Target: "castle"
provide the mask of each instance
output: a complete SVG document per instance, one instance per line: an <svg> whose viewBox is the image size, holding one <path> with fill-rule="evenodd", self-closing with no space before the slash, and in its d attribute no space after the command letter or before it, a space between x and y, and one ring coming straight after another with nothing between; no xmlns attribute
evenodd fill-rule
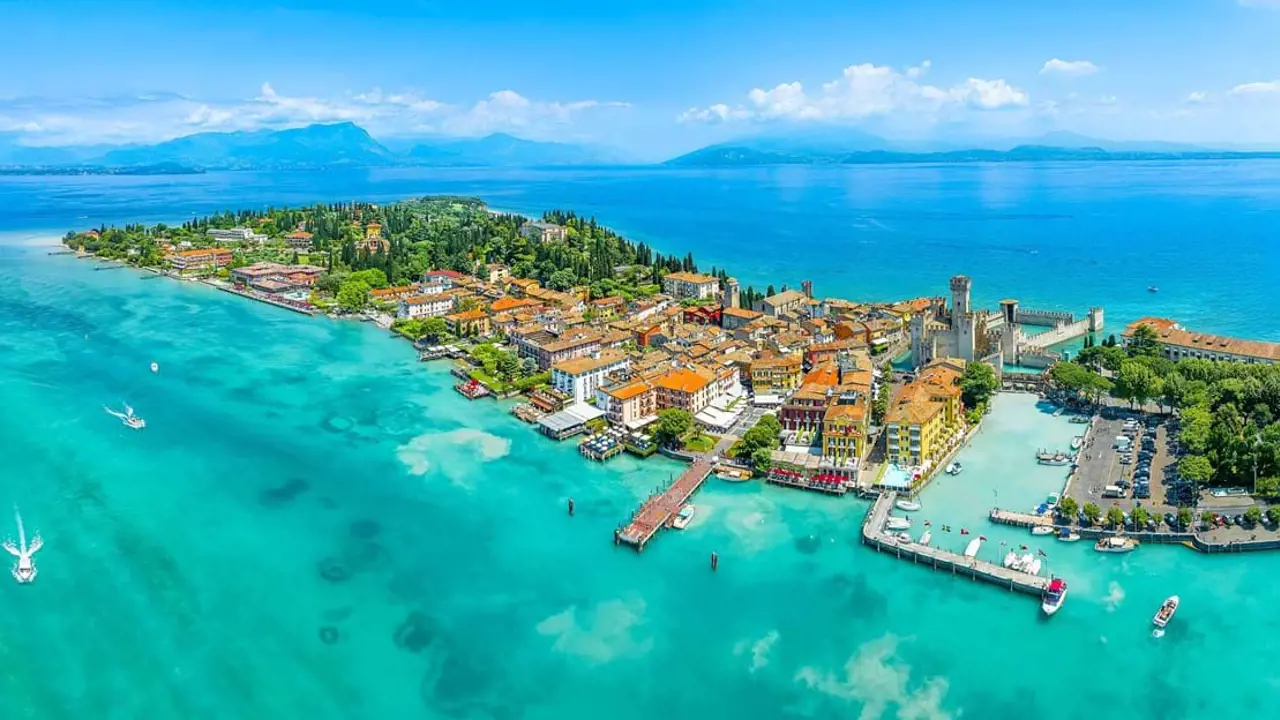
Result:
<svg viewBox="0 0 1280 720"><path fill-rule="evenodd" d="M910 346L912 367L919 368L938 358L957 358L969 362L978 361L990 364L1000 373L1005 363L1046 368L1058 359L1058 355L1049 351L1048 347L1103 330L1104 313L1101 307L1091 308L1085 318L1078 320L1066 312L1021 309L1017 300L1009 299L1001 301L999 311L975 310L971 307L971 278L958 274L950 279L951 301L949 312L943 298L937 298L927 311L914 313L910 320ZM1028 325L1049 328L1034 335L1027 335L1022 328Z"/></svg>

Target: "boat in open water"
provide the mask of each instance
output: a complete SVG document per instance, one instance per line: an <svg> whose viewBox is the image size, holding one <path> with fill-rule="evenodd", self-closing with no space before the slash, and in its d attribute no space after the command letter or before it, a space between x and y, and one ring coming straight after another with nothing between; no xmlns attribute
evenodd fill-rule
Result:
<svg viewBox="0 0 1280 720"><path fill-rule="evenodd" d="M127 404L124 404L124 412L116 411L108 407L103 407L106 412L120 419L123 424L131 429L140 430L146 428L146 421L135 415L133 408Z"/></svg>
<svg viewBox="0 0 1280 720"><path fill-rule="evenodd" d="M1174 595L1166 599L1162 604L1153 619L1153 623L1157 629L1157 632L1161 634L1168 624L1172 619L1178 608L1180 600L1178 596Z"/></svg>
<svg viewBox="0 0 1280 720"><path fill-rule="evenodd" d="M1048 617L1053 615L1063 606L1067 592L1067 585L1065 581L1058 578L1052 579L1042 596L1042 610Z"/></svg>
<svg viewBox="0 0 1280 720"><path fill-rule="evenodd" d="M16 581L21 584L28 584L34 581L38 573L32 557L42 546L42 540L39 534L35 535L28 544L21 515L15 506L15 518L18 530L19 540L16 544L10 540L4 541L3 548L18 559L13 565L11 572Z"/></svg>

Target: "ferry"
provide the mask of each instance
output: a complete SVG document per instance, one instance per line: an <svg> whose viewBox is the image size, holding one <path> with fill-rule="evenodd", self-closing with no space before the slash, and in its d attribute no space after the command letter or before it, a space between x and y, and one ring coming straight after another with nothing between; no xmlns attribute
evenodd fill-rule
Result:
<svg viewBox="0 0 1280 720"><path fill-rule="evenodd" d="M886 528L891 531L901 531L909 529L911 526L911 520L907 518L893 516L889 516L886 523Z"/></svg>
<svg viewBox="0 0 1280 720"><path fill-rule="evenodd" d="M1170 597L1165 600L1157 612L1153 619L1153 624L1162 631L1172 619L1178 607L1180 601L1179 597L1175 595Z"/></svg>
<svg viewBox="0 0 1280 720"><path fill-rule="evenodd" d="M920 510L922 506L919 502L908 500L899 500L894 504L898 509L909 512L912 512Z"/></svg>
<svg viewBox="0 0 1280 720"><path fill-rule="evenodd" d="M1062 542L1077 542L1082 538L1079 534L1067 528L1062 528L1058 534L1057 539Z"/></svg>
<svg viewBox="0 0 1280 720"><path fill-rule="evenodd" d="M927 530L921 535L917 543L923 546L928 546L931 541L931 531Z"/></svg>
<svg viewBox="0 0 1280 720"><path fill-rule="evenodd" d="M15 517L18 529L19 541L16 545L11 541L5 541L3 545L4 549L17 558L11 572L16 581L21 584L28 584L34 581L37 575L37 569L31 557L42 547L42 539L37 533L28 545L21 516L15 506Z"/></svg>
<svg viewBox="0 0 1280 720"><path fill-rule="evenodd" d="M969 542L964 552L964 556L970 558L975 558L983 541L981 537L973 539Z"/></svg>
<svg viewBox="0 0 1280 720"><path fill-rule="evenodd" d="M1099 539L1093 548L1098 552L1111 553L1127 553L1135 550L1140 543L1135 539L1119 536L1107 536Z"/></svg>
<svg viewBox="0 0 1280 720"><path fill-rule="evenodd" d="M1054 615L1062 606L1065 601L1067 593L1067 585L1064 580L1054 578L1046 589L1042 597L1042 611L1048 616Z"/></svg>
<svg viewBox="0 0 1280 720"><path fill-rule="evenodd" d="M696 507L692 504L684 504L681 508L676 516L672 520L671 524L674 529L683 530L691 523L695 515Z"/></svg>

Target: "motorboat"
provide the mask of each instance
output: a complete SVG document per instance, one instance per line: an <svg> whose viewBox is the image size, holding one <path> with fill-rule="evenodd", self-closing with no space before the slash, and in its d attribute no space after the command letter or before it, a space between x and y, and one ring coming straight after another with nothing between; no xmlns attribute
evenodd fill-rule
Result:
<svg viewBox="0 0 1280 720"><path fill-rule="evenodd" d="M1076 542L1080 540L1081 536L1068 528L1062 528L1059 532L1057 539L1063 542Z"/></svg>
<svg viewBox="0 0 1280 720"><path fill-rule="evenodd" d="M983 541L981 537L973 539L969 542L964 551L964 556L970 558L975 558Z"/></svg>
<svg viewBox="0 0 1280 720"><path fill-rule="evenodd" d="M1053 534L1057 531L1053 526L1045 525L1036 525L1031 528L1031 534L1033 535L1040 536Z"/></svg>
<svg viewBox="0 0 1280 720"><path fill-rule="evenodd" d="M1090 418L1086 416L1078 415L1074 415L1069 418L1069 422L1076 424L1087 424L1090 422Z"/></svg>
<svg viewBox="0 0 1280 720"><path fill-rule="evenodd" d="M1055 493L1050 493L1046 501L1046 504L1051 507L1056 507L1060 503L1061 497L1060 493L1053 492Z"/></svg>
<svg viewBox="0 0 1280 720"><path fill-rule="evenodd" d="M1054 418L1055 417L1059 417L1064 414L1066 408L1060 407L1053 413Z"/></svg>
<svg viewBox="0 0 1280 720"><path fill-rule="evenodd" d="M104 407L107 413L119 418L123 424L132 429L139 430L146 427L145 420L135 415L132 407L125 403L123 412L116 411L108 407Z"/></svg>
<svg viewBox="0 0 1280 720"><path fill-rule="evenodd" d="M917 541L919 545L926 546L930 545L931 539L931 531L926 530Z"/></svg>
<svg viewBox="0 0 1280 720"><path fill-rule="evenodd" d="M1111 553L1125 553L1133 551L1138 547L1139 543L1136 539L1120 536L1108 536L1099 539L1093 548L1098 552Z"/></svg>
<svg viewBox="0 0 1280 720"><path fill-rule="evenodd" d="M894 504L898 509L909 512L912 512L920 510L922 506L919 502L908 500L899 500Z"/></svg>
<svg viewBox="0 0 1280 720"><path fill-rule="evenodd" d="M902 532L893 533L893 537L894 537L900 542L907 544L913 543L914 541L910 534L905 531L900 531Z"/></svg>
<svg viewBox="0 0 1280 720"><path fill-rule="evenodd" d="M1054 466L1063 466L1071 464L1072 460L1066 453L1059 452L1057 453L1049 453L1043 452L1037 454L1037 460L1039 464Z"/></svg>
<svg viewBox="0 0 1280 720"><path fill-rule="evenodd" d="M1157 293L1159 290L1157 286L1151 285L1153 286L1148 286L1147 291L1150 293Z"/></svg>
<svg viewBox="0 0 1280 720"><path fill-rule="evenodd" d="M963 466L959 461L952 463L952 469L949 474L955 475L959 475L963 470Z"/></svg>
<svg viewBox="0 0 1280 720"><path fill-rule="evenodd" d="M886 528L891 531L899 531L908 530L911 526L911 520L908 518L893 516L888 516L886 523Z"/></svg>
<svg viewBox="0 0 1280 720"><path fill-rule="evenodd" d="M1024 564L1023 571L1033 575L1038 575L1042 567L1042 562L1040 558L1032 558L1029 563Z"/></svg>
<svg viewBox="0 0 1280 720"><path fill-rule="evenodd" d="M686 504L681 507L679 511L672 520L672 527L680 530L685 529L692 521L696 512L696 507L692 504Z"/></svg>
<svg viewBox="0 0 1280 720"><path fill-rule="evenodd" d="M1048 616L1054 615L1062 606L1065 601L1067 593L1067 585L1065 581L1058 578L1054 578L1045 590L1042 596L1042 611Z"/></svg>
<svg viewBox="0 0 1280 720"><path fill-rule="evenodd" d="M1162 631L1172 619L1178 608L1180 600L1178 596L1174 595L1166 599L1162 604L1153 619L1153 624Z"/></svg>
<svg viewBox="0 0 1280 720"><path fill-rule="evenodd" d="M1011 550L1006 553L1002 563L1003 567L1010 569L1019 569L1020 560L1016 551Z"/></svg>
<svg viewBox="0 0 1280 720"><path fill-rule="evenodd" d="M156 362L152 362L150 365L151 372L158 373L159 369L159 364Z"/></svg>
<svg viewBox="0 0 1280 720"><path fill-rule="evenodd" d="M33 537L30 544L28 544L21 515L15 506L15 518L18 529L19 541L16 545L10 540L4 542L3 548L18 559L12 567L12 575L19 584L27 584L34 581L38 573L32 557L42 546L42 538L37 534Z"/></svg>
<svg viewBox="0 0 1280 720"><path fill-rule="evenodd" d="M1071 450L1079 450L1082 446L1084 442L1084 436L1077 436L1072 439L1071 444Z"/></svg>

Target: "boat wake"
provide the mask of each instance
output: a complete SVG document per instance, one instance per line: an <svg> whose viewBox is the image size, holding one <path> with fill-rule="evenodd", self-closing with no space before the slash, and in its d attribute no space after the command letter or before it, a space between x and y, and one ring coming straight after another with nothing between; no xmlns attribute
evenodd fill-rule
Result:
<svg viewBox="0 0 1280 720"><path fill-rule="evenodd" d="M1162 638L1165 634L1165 630L1161 628L1154 628L1151 634L1153 638Z"/></svg>
<svg viewBox="0 0 1280 720"><path fill-rule="evenodd" d="M12 567L12 576L20 583L26 584L32 582L37 577L37 570L31 557L42 547L42 540L38 533L32 538L30 545L28 545L22 518L15 505L15 517L18 530L19 541L16 545L10 540L3 542L3 548L18 559Z"/></svg>
<svg viewBox="0 0 1280 720"><path fill-rule="evenodd" d="M124 412L120 412L104 406L104 410L109 414L119 418L123 424L133 429L143 429L146 425L145 420L135 415L133 408L126 403L124 406Z"/></svg>

